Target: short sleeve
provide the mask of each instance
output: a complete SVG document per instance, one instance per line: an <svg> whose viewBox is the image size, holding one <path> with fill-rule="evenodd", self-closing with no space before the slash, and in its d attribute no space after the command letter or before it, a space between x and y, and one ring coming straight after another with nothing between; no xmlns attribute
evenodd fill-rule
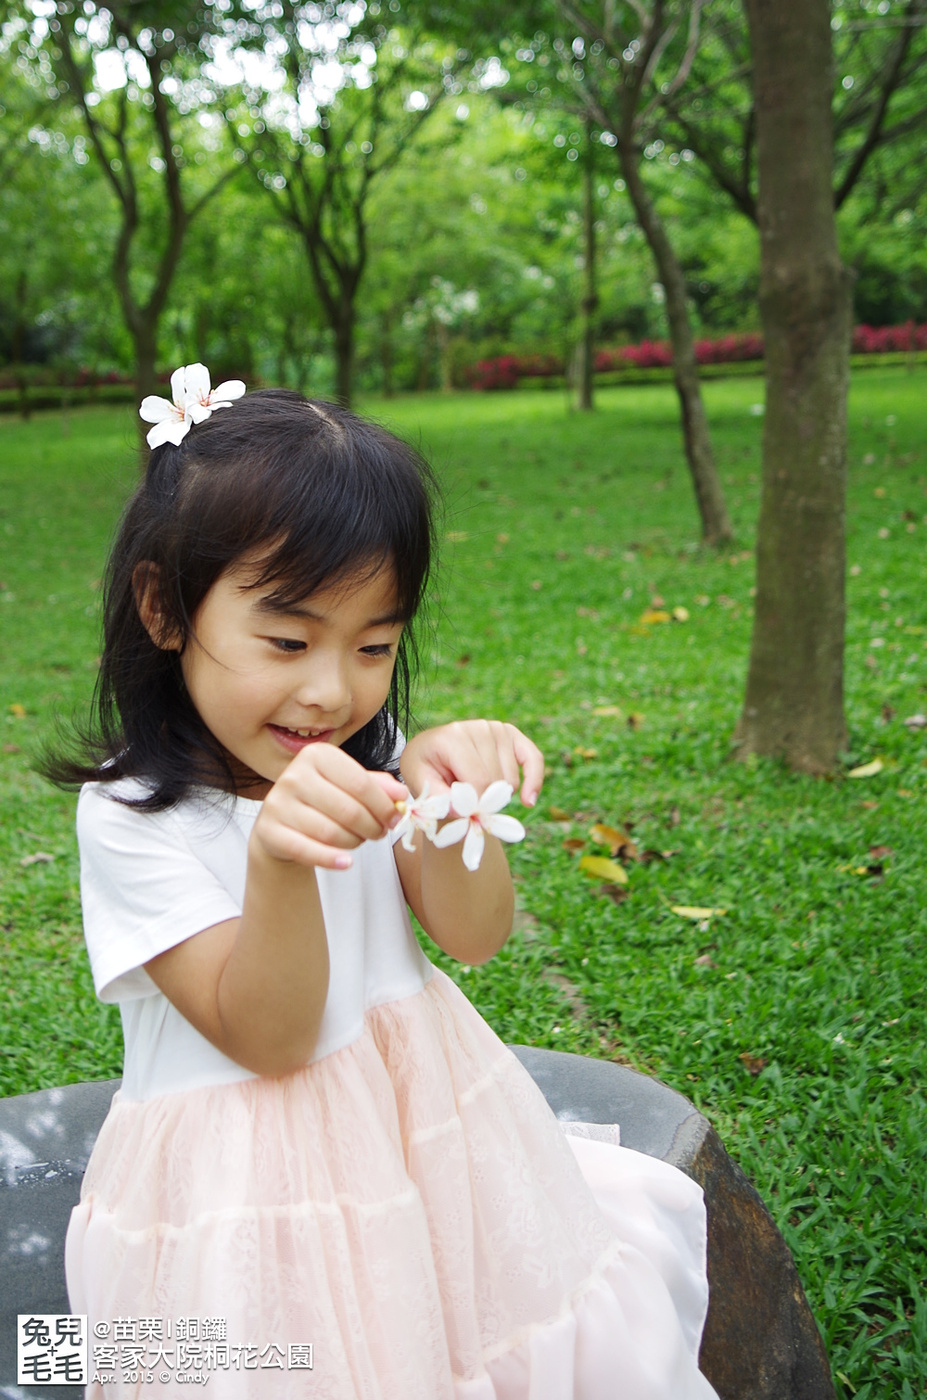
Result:
<svg viewBox="0 0 927 1400"><path fill-rule="evenodd" d="M210 926L241 915L241 904L196 853L175 810L150 814L112 800L97 783L83 788L78 804L77 829L81 868L81 897L85 935L96 992L103 1002L127 1001L151 995L158 990L142 964Z"/></svg>

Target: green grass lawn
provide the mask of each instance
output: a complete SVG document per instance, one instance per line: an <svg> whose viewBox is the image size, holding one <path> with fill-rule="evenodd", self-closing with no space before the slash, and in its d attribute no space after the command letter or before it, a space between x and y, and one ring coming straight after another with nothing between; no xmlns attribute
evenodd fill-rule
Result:
<svg viewBox="0 0 927 1400"><path fill-rule="evenodd" d="M550 775L524 844L512 852L523 909L509 946L484 969L461 968L438 956L504 1038L620 1059L663 1078L702 1107L763 1194L793 1249L845 1398L916 1397L927 1391L924 971L927 730L907 729L902 720L926 709L927 611L921 562L927 526L927 372L882 369L857 374L851 395L847 766L881 757L883 770L867 780L798 778L772 762L729 762L730 740L742 695L751 622L752 544L759 489L762 380L736 379L706 385L707 404L738 543L723 556L700 550L693 498L681 454L675 396L667 385L601 391L596 415L568 414L562 394L419 396L364 407L425 447L446 486L445 554L422 647L425 665L416 705L420 723L485 713L519 722L544 747ZM112 525L134 474L132 413L113 408L0 420L0 1006L0 1094L119 1074L121 1049L118 1013L95 1003L81 939L72 798L50 789L29 770L30 757L60 717L86 705L96 670L98 582ZM582 873L567 840L604 855L587 836L595 820L630 830L639 849L673 854L629 866L628 896L618 903ZM640 624L654 600L689 610L688 621ZM673 904L726 910L700 923L672 913Z"/></svg>

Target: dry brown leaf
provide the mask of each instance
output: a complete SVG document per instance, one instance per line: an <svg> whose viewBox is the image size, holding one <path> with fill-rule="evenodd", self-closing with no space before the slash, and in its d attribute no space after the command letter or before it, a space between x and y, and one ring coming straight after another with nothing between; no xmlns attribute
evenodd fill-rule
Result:
<svg viewBox="0 0 927 1400"><path fill-rule="evenodd" d="M589 836L597 844L608 847L614 856L622 846L630 844L631 840L627 833L609 825L600 823L596 823L590 828Z"/></svg>
<svg viewBox="0 0 927 1400"><path fill-rule="evenodd" d="M893 856L893 849L887 845L874 845L869 847L869 853L875 861L881 861Z"/></svg>
<svg viewBox="0 0 927 1400"><path fill-rule="evenodd" d="M695 958L694 962L696 966L702 966L711 969L716 968L717 964L707 952Z"/></svg>
<svg viewBox="0 0 927 1400"><path fill-rule="evenodd" d="M628 876L623 866L614 860L606 857L587 855L580 858L579 864L584 873L590 877L626 886L628 882Z"/></svg>
<svg viewBox="0 0 927 1400"><path fill-rule="evenodd" d="M628 716L627 723L629 729L636 730L642 727L645 722L645 716L639 712L633 712Z"/></svg>
<svg viewBox="0 0 927 1400"><path fill-rule="evenodd" d="M598 757L598 750L591 747L575 746L573 752L578 756L584 759L592 759Z"/></svg>
<svg viewBox="0 0 927 1400"><path fill-rule="evenodd" d="M5 753L12 754L21 752L21 746L16 744L8 743L2 746L2 751Z"/></svg>
<svg viewBox="0 0 927 1400"><path fill-rule="evenodd" d="M24 857L20 861L20 865L26 867L40 863L51 863L55 858L53 854L40 851Z"/></svg>
<svg viewBox="0 0 927 1400"><path fill-rule="evenodd" d="M621 903L629 897L630 893L629 889L623 886L609 882L601 885L598 890L598 894L608 898L617 905Z"/></svg>
<svg viewBox="0 0 927 1400"><path fill-rule="evenodd" d="M584 849L585 845L585 839L574 837L565 839L562 843L563 848L572 854L576 854Z"/></svg>
<svg viewBox="0 0 927 1400"><path fill-rule="evenodd" d="M557 806L551 806L548 810L549 818L554 821L571 821L571 814Z"/></svg>
<svg viewBox="0 0 927 1400"><path fill-rule="evenodd" d="M757 1076L766 1066L768 1062L766 1058L754 1056L747 1052L742 1052L738 1057L752 1076Z"/></svg>
<svg viewBox="0 0 927 1400"><path fill-rule="evenodd" d="M17 702L15 702L9 705L9 714L17 718L21 718L26 716L27 712L25 706Z"/></svg>

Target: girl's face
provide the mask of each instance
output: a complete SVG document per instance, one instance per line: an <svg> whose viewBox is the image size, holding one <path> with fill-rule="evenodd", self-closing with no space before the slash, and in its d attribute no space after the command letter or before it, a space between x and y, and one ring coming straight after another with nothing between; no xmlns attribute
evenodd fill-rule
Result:
<svg viewBox="0 0 927 1400"><path fill-rule="evenodd" d="M256 561L243 561L220 576L193 617L193 632L182 653L181 664L187 690L200 717L228 754L250 797L264 797L298 751L312 743L342 744L378 714L388 696L404 620L398 617L394 573L387 565L369 579L350 579L318 591L295 606L282 609L269 599L273 588L251 589ZM265 781L253 786L253 774Z"/></svg>

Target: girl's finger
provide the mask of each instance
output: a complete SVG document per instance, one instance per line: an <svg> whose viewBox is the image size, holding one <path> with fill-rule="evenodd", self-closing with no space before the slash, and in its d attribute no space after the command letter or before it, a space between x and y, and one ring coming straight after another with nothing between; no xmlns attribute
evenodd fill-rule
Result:
<svg viewBox="0 0 927 1400"><path fill-rule="evenodd" d="M526 806L533 807L536 803L543 783L545 767L543 755L536 745L519 730L513 727L513 749L524 775L520 796L522 801Z"/></svg>

